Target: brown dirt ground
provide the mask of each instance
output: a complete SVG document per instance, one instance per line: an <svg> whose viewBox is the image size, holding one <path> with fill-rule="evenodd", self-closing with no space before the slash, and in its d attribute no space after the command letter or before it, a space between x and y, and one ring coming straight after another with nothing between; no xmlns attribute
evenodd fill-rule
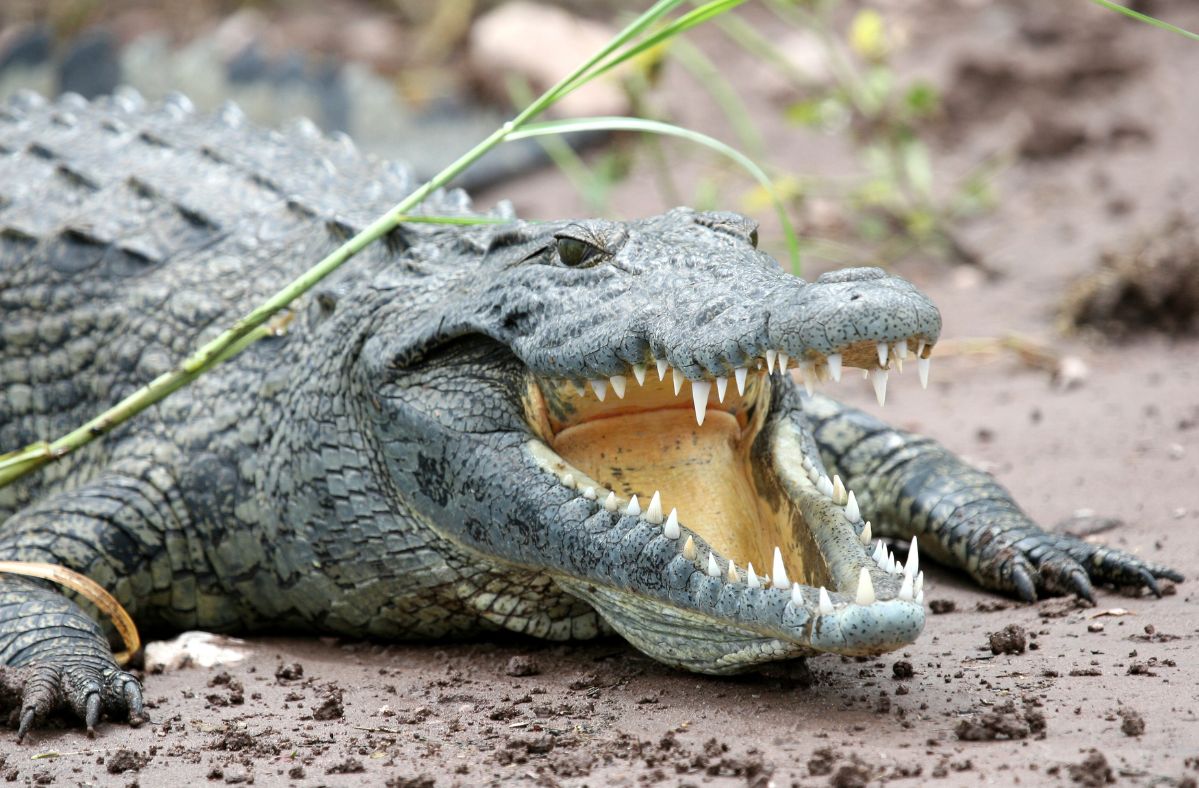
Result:
<svg viewBox="0 0 1199 788"><path fill-rule="evenodd" d="M1095 610L1059 598L1025 606L978 590L960 575L931 567L926 592L937 608L919 642L902 652L864 663L825 657L800 668L729 680L690 675L660 667L617 640L562 646L524 640L447 645L381 645L308 639L253 638L251 659L226 669L187 669L146 679L155 724L134 730L106 724L94 741L75 729L37 733L22 747L0 736L0 774L17 783L49 784L470 785L516 781L545 784L848 785L900 781L910 784L1044 783L1194 785L1199 767L1199 585L1189 580L1160 600L1102 591ZM1199 344L1145 335L1119 346L1092 345L1055 334L1055 306L1073 278L1091 269L1104 248L1119 246L1175 211L1197 205L1199 174L1193 165L1199 118L1199 46L1077 2L1061 13L1011 3L978 5L919 3L901 71L928 74L950 87L951 112L937 161L949 172L986 150L1022 151L1000 178L1000 207L964 230L964 238L1001 277L994 281L931 261L902 267L941 305L947 340L1018 332L1085 361L1090 371L1081 385L1064 389L1010 355L938 358L927 393L909 375L893 381L884 415L903 426L927 432L996 474L1040 521L1051 525L1086 507L1124 522L1093 537L1194 573L1199 542ZM848 165L844 143L784 128L744 57L730 50L717 55L757 109L772 149L799 172L833 173ZM557 176L547 171L502 189L528 217L584 211ZM686 79L666 76L683 122L721 133ZM660 209L648 180L640 177L620 190L621 213L634 216ZM1155 1L1150 10L1199 29L1199 8ZM868 386L851 375L839 394L873 411ZM1029 143L1029 129L1073 129L1062 144ZM1025 630L1025 651L1007 633L994 654L990 635L1011 625ZM303 665L298 678L276 678L278 665Z"/></svg>

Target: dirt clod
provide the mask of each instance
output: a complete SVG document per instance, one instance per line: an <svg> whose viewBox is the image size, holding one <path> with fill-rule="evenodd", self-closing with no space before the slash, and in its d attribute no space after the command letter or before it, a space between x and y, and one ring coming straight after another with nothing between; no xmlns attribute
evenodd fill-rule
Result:
<svg viewBox="0 0 1199 788"><path fill-rule="evenodd" d="M1043 713L1034 709L1026 709L1022 712L1017 710L1014 703L1010 701L988 711L960 720L954 730L960 741L981 741L1022 739L1034 734L1042 735L1046 729L1046 722Z"/></svg>
<svg viewBox="0 0 1199 788"><path fill-rule="evenodd" d="M956 608L956 604L953 600L947 599L933 599L929 601L929 607L933 614L938 615L948 614L954 612Z"/></svg>
<svg viewBox="0 0 1199 788"><path fill-rule="evenodd" d="M138 771L149 762L150 758L129 749L121 748L110 757L106 763L106 770L111 774L119 774L129 771Z"/></svg>
<svg viewBox="0 0 1199 788"><path fill-rule="evenodd" d="M906 660L898 660L893 664L892 669L893 677L898 680L911 679L914 675L914 669L912 663Z"/></svg>
<svg viewBox="0 0 1199 788"><path fill-rule="evenodd" d="M1064 300L1063 314L1068 327L1094 330L1108 339L1125 339L1142 332L1155 332L1178 336L1199 334L1199 225L1181 216L1174 216L1158 227L1143 233L1123 248L1106 252L1101 257L1096 271L1078 282Z"/></svg>
<svg viewBox="0 0 1199 788"><path fill-rule="evenodd" d="M509 676L518 677L537 675L540 671L539 665L533 657L525 655L519 655L509 658L504 672Z"/></svg>
<svg viewBox="0 0 1199 788"><path fill-rule="evenodd" d="M1027 646L1027 631L1022 627L1015 624L1010 624L1001 631L989 634L989 644L992 655L1025 653Z"/></svg>
<svg viewBox="0 0 1199 788"><path fill-rule="evenodd" d="M343 694L340 689L334 688L330 688L324 697L313 710L312 714L313 720L328 720L341 718L344 714L343 698Z"/></svg>
<svg viewBox="0 0 1199 788"><path fill-rule="evenodd" d="M348 774L365 772L365 768L361 760L353 758L348 758L332 765L326 770L326 774Z"/></svg>
<svg viewBox="0 0 1199 788"><path fill-rule="evenodd" d="M284 665L282 664L275 669L275 678L280 681L292 681L297 680L303 677L304 670L301 663L295 662Z"/></svg>
<svg viewBox="0 0 1199 788"><path fill-rule="evenodd" d="M1126 707L1119 710L1119 715L1122 719L1121 730L1125 735L1132 737L1143 735L1146 726L1144 719L1139 713L1132 709Z"/></svg>
<svg viewBox="0 0 1199 788"><path fill-rule="evenodd" d="M1068 772L1073 782L1092 788L1115 782L1115 778L1106 758L1102 753L1092 748L1081 764L1073 764L1068 766Z"/></svg>

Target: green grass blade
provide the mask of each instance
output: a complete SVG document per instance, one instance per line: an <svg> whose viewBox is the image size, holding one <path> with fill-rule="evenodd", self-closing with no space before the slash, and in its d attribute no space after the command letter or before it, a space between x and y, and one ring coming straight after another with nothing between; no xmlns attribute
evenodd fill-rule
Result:
<svg viewBox="0 0 1199 788"><path fill-rule="evenodd" d="M1165 30L1181 35L1194 41L1199 41L1199 35L1184 29L1113 2L1109 0L1091 0L1097 4L1108 9L1125 15L1129 17Z"/></svg>
<svg viewBox="0 0 1199 788"><path fill-rule="evenodd" d="M666 26L581 76L586 82L596 78L647 51L661 45L678 35L693 27L725 13L747 0L712 0L709 2L683 15ZM582 81L577 84L569 84L567 92L580 86Z"/></svg>
<svg viewBox="0 0 1199 788"><path fill-rule="evenodd" d="M799 247L798 238L781 199L778 195L770 178L752 159L724 142L705 134L664 122L631 117L604 116L598 117L560 120L529 124L523 128L507 135L509 140L538 137L543 135L579 131L633 131L678 137L706 147L734 161L749 173L770 195L784 232L792 268L798 275L800 268Z"/></svg>

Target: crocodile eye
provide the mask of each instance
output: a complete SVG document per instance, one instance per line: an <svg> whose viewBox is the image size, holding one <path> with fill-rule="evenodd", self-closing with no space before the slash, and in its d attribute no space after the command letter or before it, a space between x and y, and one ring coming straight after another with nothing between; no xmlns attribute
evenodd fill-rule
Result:
<svg viewBox="0 0 1199 788"><path fill-rule="evenodd" d="M566 236L558 236L555 238L559 257L564 264L571 267L589 267L601 261L606 255L604 250L586 241L577 238Z"/></svg>
<svg viewBox="0 0 1199 788"><path fill-rule="evenodd" d="M560 260L564 265L577 268L591 267L615 255L627 239L627 232L623 226L617 223L604 220L592 220L568 225L553 235Z"/></svg>
<svg viewBox="0 0 1199 788"><path fill-rule="evenodd" d="M751 244L755 250L758 246L759 240L759 236L758 229L756 226L750 233L749 238Z"/></svg>

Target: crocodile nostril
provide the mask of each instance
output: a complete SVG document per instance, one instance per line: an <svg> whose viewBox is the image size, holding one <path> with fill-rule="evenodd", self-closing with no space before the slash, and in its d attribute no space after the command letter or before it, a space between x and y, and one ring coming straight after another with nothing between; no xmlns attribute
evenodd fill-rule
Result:
<svg viewBox="0 0 1199 788"><path fill-rule="evenodd" d="M862 294L858 293L854 293L850 298L849 300L851 301L855 301L860 299Z"/></svg>

